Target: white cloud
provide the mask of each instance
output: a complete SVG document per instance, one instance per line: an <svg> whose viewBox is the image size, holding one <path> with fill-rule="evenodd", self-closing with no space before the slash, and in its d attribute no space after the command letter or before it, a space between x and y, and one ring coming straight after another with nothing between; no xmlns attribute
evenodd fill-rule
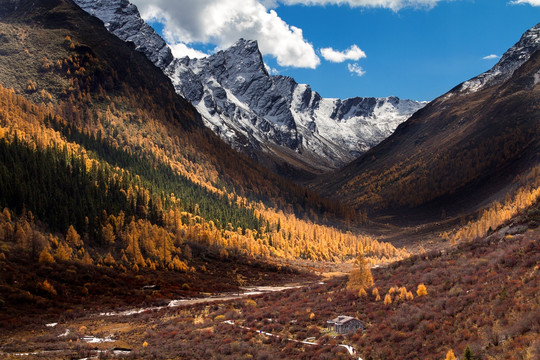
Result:
<svg viewBox="0 0 540 360"><path fill-rule="evenodd" d="M485 56L481 59L488 60L496 59L500 58L500 56L493 54L489 54L491 55Z"/></svg>
<svg viewBox="0 0 540 360"><path fill-rule="evenodd" d="M357 63L352 63L354 64L348 64L348 69L351 73L360 77L364 75L366 73L363 69L363 68L358 65Z"/></svg>
<svg viewBox="0 0 540 360"><path fill-rule="evenodd" d="M540 6L540 0L514 0L516 1L511 1L510 4L528 4L534 6Z"/></svg>
<svg viewBox="0 0 540 360"><path fill-rule="evenodd" d="M436 4L446 0L278 0L279 3L290 5L300 4L307 5L347 5L351 7L362 7L387 8L396 11L408 7L418 8L422 7L431 8L435 6ZM528 0L537 2L539 0Z"/></svg>
<svg viewBox="0 0 540 360"><path fill-rule="evenodd" d="M267 71L270 75L278 75L279 73L280 72L276 69L272 68L268 65L265 63L264 65Z"/></svg>
<svg viewBox="0 0 540 360"><path fill-rule="evenodd" d="M209 55L205 53L195 49L188 47L186 44L182 43L178 43L173 45L169 45L173 54L176 58L182 58L187 56L190 58L203 58L208 56Z"/></svg>
<svg viewBox="0 0 540 360"><path fill-rule="evenodd" d="M163 34L169 44L176 44L181 43L185 45L195 42L216 44L218 48L225 48L233 44L240 38L257 40L262 54L274 56L280 66L315 68L321 63L313 47L303 36L302 29L290 25L283 21L274 10L269 10L257 0L131 0L139 9L143 17L148 20L158 21L164 24ZM276 2L266 0L265 5L270 6Z"/></svg>
<svg viewBox="0 0 540 360"><path fill-rule="evenodd" d="M328 48L324 48L320 49L322 57L328 61L333 62L340 63L349 60L356 61L362 58L365 58L366 56L365 52L360 49L357 45L352 45L350 48L344 51L337 51L330 47Z"/></svg>

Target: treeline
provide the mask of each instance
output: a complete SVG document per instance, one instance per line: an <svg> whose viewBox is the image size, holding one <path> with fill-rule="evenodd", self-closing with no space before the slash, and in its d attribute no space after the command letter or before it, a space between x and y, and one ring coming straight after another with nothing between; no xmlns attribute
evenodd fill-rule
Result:
<svg viewBox="0 0 540 360"><path fill-rule="evenodd" d="M10 208L14 216L28 217L27 212L32 211L32 217L48 225L52 238L65 234L70 228L81 237L83 247L90 250L79 254L79 249L68 241L50 241L43 247L54 257L57 252L73 254L68 260L83 259L100 262L101 257L109 263L145 266L183 268L177 261L188 262L188 243L196 243L215 248L225 257L234 252L256 257L304 258L314 260L343 261L354 258L358 253L365 253L373 263L399 258L408 255L404 251L366 236L350 233L297 218L293 212L287 214L267 208L262 202L255 203L241 197L218 190L212 191L184 178L156 159L153 163L146 159L79 130L63 121L53 113L50 106L35 106L7 89L0 88L0 126L1 182L6 185L0 200L0 205ZM198 204L199 199L209 205L203 207ZM67 256L57 255L62 260Z"/></svg>
<svg viewBox="0 0 540 360"><path fill-rule="evenodd" d="M202 185L213 192L232 194L246 198L250 202L263 201L266 206L284 209L294 212L296 216L309 218L313 221L321 221L324 215L347 221L360 222L366 221L365 213L346 206L339 202L330 200L278 176L231 149L201 124L195 110L179 100L175 93L161 84L154 89L147 83L142 83L129 71L111 69L108 63L101 58L88 47L67 36L63 44L69 55L62 59L52 60L46 59L47 66L42 66L42 71L67 77L69 85L56 95L59 101L56 108L66 125L78 129L79 133L110 141L110 148L121 148L150 160L155 165L160 163L198 184ZM45 102L54 101L48 97L42 97Z"/></svg>

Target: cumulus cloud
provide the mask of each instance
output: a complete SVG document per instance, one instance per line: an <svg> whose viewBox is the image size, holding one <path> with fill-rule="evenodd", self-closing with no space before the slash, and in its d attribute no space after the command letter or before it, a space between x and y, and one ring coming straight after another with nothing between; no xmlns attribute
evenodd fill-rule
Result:
<svg viewBox="0 0 540 360"><path fill-rule="evenodd" d="M324 48L320 49L322 57L328 61L333 62L340 63L349 60L356 61L362 58L365 58L366 56L365 52L360 49L357 45L352 45L350 48L344 51L337 51L330 47L328 48Z"/></svg>
<svg viewBox="0 0 540 360"><path fill-rule="evenodd" d="M362 7L383 8L387 8L396 11L408 7L418 8L422 7L431 8L440 2L444 1L446 0L278 0L279 3L290 5L302 4L305 5L347 5L351 7ZM530 1L537 2L540 0L527 0ZM520 1L528 1L526 0L517 0Z"/></svg>
<svg viewBox="0 0 540 360"><path fill-rule="evenodd" d="M304 39L302 29L288 24L279 17L275 10L266 8L276 2L267 0L264 5L257 0L131 0L139 9L144 19L161 22L164 26L163 35L169 44L179 44L188 45L193 42L210 43L214 44L221 48L225 48L233 44L240 38L257 40L262 54L274 56L280 66L315 68L321 63L311 43ZM185 50L181 45L176 47L180 54Z"/></svg>
<svg viewBox="0 0 540 360"><path fill-rule="evenodd" d="M190 58L203 58L208 56L208 54L192 48L183 43L175 43L177 44L169 45L173 54L176 58L182 58L187 56Z"/></svg>
<svg viewBox="0 0 540 360"><path fill-rule="evenodd" d="M510 1L510 4L528 4L534 6L540 6L540 0L513 0L515 1Z"/></svg>
<svg viewBox="0 0 540 360"><path fill-rule="evenodd" d="M356 63L352 63L354 64L348 64L348 69L351 73L360 77L364 75L366 73L361 66L360 66Z"/></svg>
<svg viewBox="0 0 540 360"><path fill-rule="evenodd" d="M488 60L497 59L501 57L499 56L494 54L490 54L490 55L485 56L481 59Z"/></svg>
<svg viewBox="0 0 540 360"><path fill-rule="evenodd" d="M265 63L264 65L267 71L270 75L278 75L279 73L280 72L276 69L272 68L268 65Z"/></svg>

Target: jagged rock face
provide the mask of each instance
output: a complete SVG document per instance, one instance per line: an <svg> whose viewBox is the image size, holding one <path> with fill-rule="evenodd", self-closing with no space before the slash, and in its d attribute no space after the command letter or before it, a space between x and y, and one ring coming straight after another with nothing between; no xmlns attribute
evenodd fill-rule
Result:
<svg viewBox="0 0 540 360"><path fill-rule="evenodd" d="M425 104L416 101L400 100L394 97L378 98L324 99L307 85L297 84L292 78L283 76L270 76L266 70L256 42L241 39L230 48L203 59L176 59L166 70L178 92L194 104L212 129L237 149L259 149L282 147L289 149L288 155L301 162L313 164L316 169L323 171L340 167L358 156L390 135L397 126Z"/></svg>
<svg viewBox="0 0 540 360"><path fill-rule="evenodd" d="M144 22L136 6L132 4L127 0L74 0L74 2L87 12L103 21L108 31L125 41L130 41L134 43L137 50L142 52L159 68L164 69L174 58L170 49L162 38L157 34L153 28Z"/></svg>
<svg viewBox="0 0 540 360"><path fill-rule="evenodd" d="M266 71L256 42L239 41L231 48L204 59L176 59L166 71L179 93L194 104L206 120L209 126L224 139L239 150L246 147L253 149L262 149L261 143L270 142L293 149L298 148L298 141L295 122L289 110L289 105ZM243 142L238 139L248 139L248 143ZM281 81L277 83L282 86L286 83Z"/></svg>
<svg viewBox="0 0 540 360"><path fill-rule="evenodd" d="M530 58L532 54L540 48L540 24L537 24L536 26L526 31L518 42L503 54L499 62L493 68L482 74L459 85L456 90L459 93L468 93L475 92L484 88L500 84L509 79L516 70Z"/></svg>
<svg viewBox="0 0 540 360"><path fill-rule="evenodd" d="M255 158L268 157L283 161L293 167L315 173L327 171L341 167L389 136L399 124L426 104L419 102L394 98L353 98L344 100L323 98L307 85L297 83L290 77L270 76L266 69L256 41L240 40L228 49L202 59L173 59L162 39L141 19L136 7L125 0L75 0L83 9L101 19L110 31L124 40L131 41L170 77L178 93L191 102L201 114L206 125L233 147Z"/></svg>

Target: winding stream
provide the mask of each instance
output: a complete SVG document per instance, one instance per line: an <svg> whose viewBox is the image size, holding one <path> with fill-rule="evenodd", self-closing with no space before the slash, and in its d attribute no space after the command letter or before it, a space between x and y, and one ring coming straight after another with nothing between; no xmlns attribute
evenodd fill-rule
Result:
<svg viewBox="0 0 540 360"><path fill-rule="evenodd" d="M166 308L172 308L182 306L188 306L202 303L217 302L233 300L255 295L258 295L271 292L279 292L292 289L300 288L311 285L306 283L307 284L302 284L275 286L261 286L245 287L239 288L244 292L237 294L226 293L199 298L193 298L172 300L165 306L157 306L133 309L115 312L107 312L99 313L99 316L129 316L150 311L157 311Z"/></svg>

